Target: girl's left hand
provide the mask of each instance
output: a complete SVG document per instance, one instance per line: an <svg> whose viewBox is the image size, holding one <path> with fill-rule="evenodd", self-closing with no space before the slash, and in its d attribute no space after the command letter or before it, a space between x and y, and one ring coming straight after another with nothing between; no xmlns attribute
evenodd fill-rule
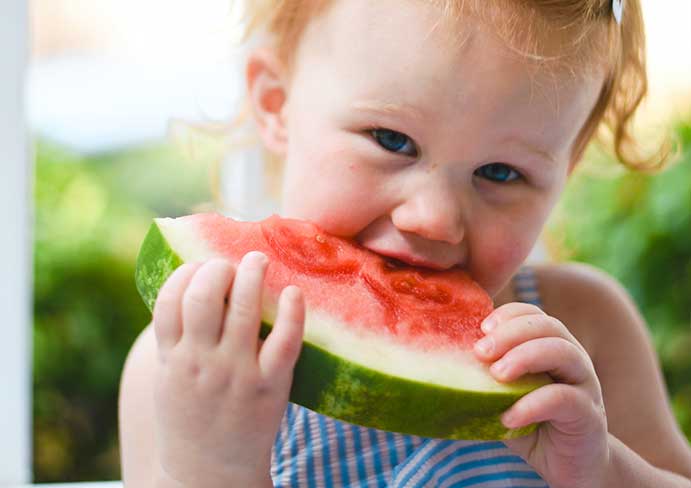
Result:
<svg viewBox="0 0 691 488"><path fill-rule="evenodd" d="M590 357L583 347L560 321L547 315L538 307L522 303L510 303L498 308L481 324L486 336L476 343L474 352L480 360L491 363L490 372L500 382L510 382L528 373L548 373L556 382L537 389L521 398L503 415L502 420L507 428L518 428L534 423L541 423L533 434L506 442L507 446L532 465L552 488L599 487L605 474L609 460L607 421L600 384Z"/></svg>

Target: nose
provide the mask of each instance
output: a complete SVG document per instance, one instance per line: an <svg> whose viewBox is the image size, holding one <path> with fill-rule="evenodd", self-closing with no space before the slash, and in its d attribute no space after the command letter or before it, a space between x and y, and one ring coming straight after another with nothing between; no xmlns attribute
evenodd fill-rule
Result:
<svg viewBox="0 0 691 488"><path fill-rule="evenodd" d="M462 243L465 233L465 228L463 216L463 199L442 185L427 186L423 191L416 191L391 211L391 220L395 227L402 231L414 233L430 240L447 242L454 245Z"/></svg>

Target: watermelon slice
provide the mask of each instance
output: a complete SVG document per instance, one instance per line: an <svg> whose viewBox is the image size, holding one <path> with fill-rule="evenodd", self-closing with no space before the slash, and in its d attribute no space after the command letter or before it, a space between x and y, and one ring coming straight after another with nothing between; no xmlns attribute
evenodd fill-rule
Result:
<svg viewBox="0 0 691 488"><path fill-rule="evenodd" d="M474 359L471 346L483 335L479 324L492 311L492 301L482 288L460 270L435 271L407 266L384 258L348 240L326 234L312 224L273 216L262 222L240 222L215 214L198 214L174 219L156 219L144 241L137 261L136 280L138 290L152 311L158 291L172 271L184 262L206 260L220 255L236 263L250 250L260 250L269 257L263 301L262 336L266 337L276 316L277 297L284 287L290 284L299 285L305 297L307 310L303 348L296 367L290 400L310 409L345 421L378 429L438 438L465 439L499 439L515 437L532 431L534 426L516 430L506 430L498 417L521 396L546 382L545 376L531 376L510 384L502 384L491 378L487 366Z"/></svg>

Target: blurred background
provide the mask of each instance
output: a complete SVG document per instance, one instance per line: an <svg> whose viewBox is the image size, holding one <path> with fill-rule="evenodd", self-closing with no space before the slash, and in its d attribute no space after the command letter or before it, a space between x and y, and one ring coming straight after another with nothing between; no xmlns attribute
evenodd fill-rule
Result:
<svg viewBox="0 0 691 488"><path fill-rule="evenodd" d="M194 132L176 130L171 120L198 122L229 119L239 111L241 96L239 51L232 47L238 36L229 0L33 0L30 4L32 48L28 94L30 124L35 143L36 174L35 189L33 423L34 473L36 482L120 479L117 428L117 394L119 377L129 346L151 318L133 287L134 257L153 216L179 216L206 208L213 199L211 182L218 177L216 166L224 150ZM688 60L688 21L691 17L689 0L643 0L649 33L651 95L639 120L641 133L651 140L672 134L680 145L678 163L655 177L628 173L597 147L592 148L553 217L544 241L553 259L589 262L613 274L628 288L647 319L662 362L674 412L686 435L691 438L691 151L691 64Z"/></svg>

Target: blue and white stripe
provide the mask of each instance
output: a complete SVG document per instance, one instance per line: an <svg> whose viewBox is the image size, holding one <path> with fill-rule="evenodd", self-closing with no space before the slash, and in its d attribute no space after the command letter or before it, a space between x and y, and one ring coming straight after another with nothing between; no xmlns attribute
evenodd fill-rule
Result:
<svg viewBox="0 0 691 488"><path fill-rule="evenodd" d="M425 438L367 428L339 421L290 403L279 428L272 453L272 477L276 488L330 488L334 487L397 488L547 488L546 484L529 465L500 442L457 441ZM523 268L514 279L514 289L518 301L541 305L534 272L529 268Z"/></svg>

